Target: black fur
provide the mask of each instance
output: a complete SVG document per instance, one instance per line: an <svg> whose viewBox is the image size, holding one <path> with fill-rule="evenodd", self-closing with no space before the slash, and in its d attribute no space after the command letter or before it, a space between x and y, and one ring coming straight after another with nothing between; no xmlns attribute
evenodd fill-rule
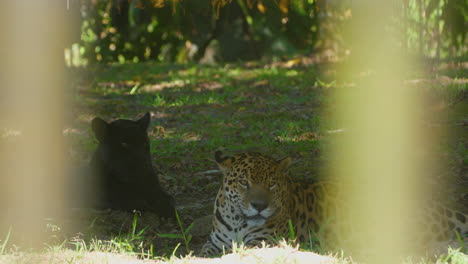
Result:
<svg viewBox="0 0 468 264"><path fill-rule="evenodd" d="M147 132L150 121L150 114L146 113L142 118L136 121L120 119L109 123L97 117L92 120L92 128L95 136L99 143L90 164L93 173L98 183L97 206L103 208L109 208L130 211L134 210L145 211L150 211L164 217L175 217L174 199L161 188L157 172L152 167L150 151L150 144Z"/></svg>

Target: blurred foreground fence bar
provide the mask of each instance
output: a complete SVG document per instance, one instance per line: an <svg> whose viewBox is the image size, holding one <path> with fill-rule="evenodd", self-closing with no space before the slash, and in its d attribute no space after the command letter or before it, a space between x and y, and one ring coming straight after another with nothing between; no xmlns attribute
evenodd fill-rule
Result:
<svg viewBox="0 0 468 264"><path fill-rule="evenodd" d="M337 117L347 129L345 142L333 151L340 162L333 167L340 183L344 183L344 200L351 203L349 216L336 220L351 223L353 230L359 230L358 239L365 243L357 243L351 236L345 250L363 253L368 258L368 263L399 263L409 247L411 232L418 232L417 227L405 221L411 219L411 215L414 211L413 203L420 195L417 185L423 172L415 158L416 142L423 142L422 138L424 134L417 131L415 115L416 98L413 92L403 86L405 70L410 64L401 48L402 35L395 31L388 30L398 9L394 1L369 1L353 1L353 19L347 27L347 35L352 36L350 62L341 74L344 79L352 75L365 74L365 78L357 78L356 85L353 89L341 88L337 95L339 102Z"/></svg>
<svg viewBox="0 0 468 264"><path fill-rule="evenodd" d="M2 1L0 5L0 50L1 54L0 67L1 92L0 97L0 207L0 240L4 240L9 229L11 234L9 243L16 243L27 247L41 245L45 228L45 218L60 217L63 200L63 182L65 167L65 155L64 140L62 135L64 110L64 89L65 85L63 51L71 24L67 17L67 1L40 1L17 0L13 1Z"/></svg>

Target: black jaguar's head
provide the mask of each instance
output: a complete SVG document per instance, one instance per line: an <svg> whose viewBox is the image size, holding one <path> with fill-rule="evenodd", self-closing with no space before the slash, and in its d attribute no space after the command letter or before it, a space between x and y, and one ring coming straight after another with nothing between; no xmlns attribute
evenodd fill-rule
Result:
<svg viewBox="0 0 468 264"><path fill-rule="evenodd" d="M104 163L106 167L114 176L113 181L124 182L132 182L142 180L152 169L150 154L149 138L147 132L150 120L150 114L146 113L143 117L136 121L130 120L119 119L109 123L98 117L93 119L92 124L93 131L99 143L97 151L100 158Z"/></svg>

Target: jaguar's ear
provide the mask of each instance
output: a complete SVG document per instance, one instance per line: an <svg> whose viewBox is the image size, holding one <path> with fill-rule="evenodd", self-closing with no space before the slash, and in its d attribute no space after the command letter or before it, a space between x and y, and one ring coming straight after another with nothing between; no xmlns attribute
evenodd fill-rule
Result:
<svg viewBox="0 0 468 264"><path fill-rule="evenodd" d="M143 117L138 120L137 121L137 122L142 129L146 131L148 129L151 117L149 112L147 112Z"/></svg>
<svg viewBox="0 0 468 264"><path fill-rule="evenodd" d="M92 120L92 129L96 138L99 142L101 142L105 141L108 135L109 124L105 121L102 119L98 117L97 117Z"/></svg>
<svg viewBox="0 0 468 264"><path fill-rule="evenodd" d="M221 170L225 170L231 168L232 166L233 161L233 157L228 156L221 151L216 151L215 154L215 159L217 163Z"/></svg>
<svg viewBox="0 0 468 264"><path fill-rule="evenodd" d="M282 172L286 171L289 167L291 163L291 159L290 157L286 157L286 158L281 159L277 161L278 167L277 167L280 172Z"/></svg>

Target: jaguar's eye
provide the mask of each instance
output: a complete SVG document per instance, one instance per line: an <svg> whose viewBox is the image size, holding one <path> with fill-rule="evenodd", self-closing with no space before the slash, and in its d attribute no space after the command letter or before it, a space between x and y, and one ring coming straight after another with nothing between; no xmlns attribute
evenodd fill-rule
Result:
<svg viewBox="0 0 468 264"><path fill-rule="evenodd" d="M243 179L241 180L239 180L239 184L245 188L248 187L248 181Z"/></svg>

